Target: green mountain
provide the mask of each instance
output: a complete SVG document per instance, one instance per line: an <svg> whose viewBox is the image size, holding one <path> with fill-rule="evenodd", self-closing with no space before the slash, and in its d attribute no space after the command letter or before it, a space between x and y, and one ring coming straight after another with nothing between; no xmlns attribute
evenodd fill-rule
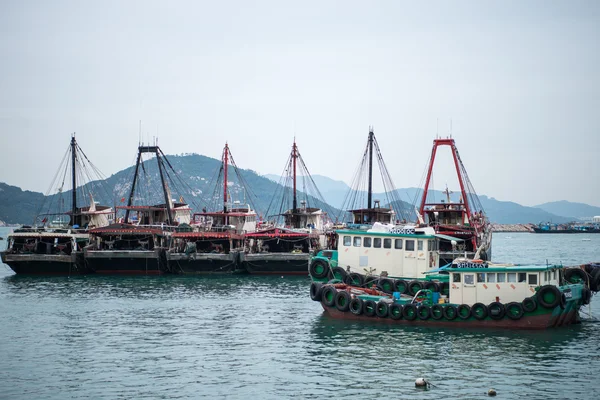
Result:
<svg viewBox="0 0 600 400"><path fill-rule="evenodd" d="M570 219L589 220L595 216L600 216L600 207L592 206L587 204L571 202L563 200L561 201L550 202L534 206L545 211L553 214L566 216L572 218ZM551 220L542 220L546 222ZM551 221L555 223L559 221Z"/></svg>

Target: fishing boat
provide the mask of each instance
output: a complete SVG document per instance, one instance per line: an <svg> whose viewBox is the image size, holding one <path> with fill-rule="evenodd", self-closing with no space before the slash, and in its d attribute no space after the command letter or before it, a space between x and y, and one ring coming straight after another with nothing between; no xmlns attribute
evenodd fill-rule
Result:
<svg viewBox="0 0 600 400"><path fill-rule="evenodd" d="M302 275L306 276L308 262L312 252L320 250L325 242L325 232L330 224L329 213L318 207L312 207L311 203L327 207L302 158L294 139L291 152L286 163L286 167L279 183L281 190L274 195L266 213L270 223L264 223L254 232L244 233L244 251L240 253L240 266L251 274ZM303 180L304 192L300 194L297 189L298 183L298 169ZM279 209L271 216L269 212L278 205ZM298 201L299 196L304 196L302 200Z"/></svg>
<svg viewBox="0 0 600 400"><path fill-rule="evenodd" d="M454 139L450 137L434 139L425 182L417 217L419 226L426 226L433 227L436 233L440 235L439 254L439 261L441 266L449 264L457 257L464 257L475 259L491 260L492 242L492 228L479 199L469 178L456 146ZM446 199L435 199L430 191L433 179L433 169L438 148L445 146L450 148L461 194L455 202L451 197L452 192L446 187L445 193Z"/></svg>
<svg viewBox="0 0 600 400"><path fill-rule="evenodd" d="M139 145L138 152L132 185L126 206L117 206L117 210L125 213L124 217L109 226L90 229L91 240L89 245L84 248L84 257L87 268L97 274L157 275L170 271L165 254L168 249L171 235L177 226L190 223L191 209L183 200L179 202L172 201L171 193L166 181L167 167L171 167L171 172L176 173L162 151L157 145L151 146ZM134 203L140 166L144 173L148 173L142 162L143 154L151 154L155 156L161 181L164 203L153 205L138 205Z"/></svg>
<svg viewBox="0 0 600 400"><path fill-rule="evenodd" d="M597 291L600 284L600 268L593 270L593 279L589 281L589 275L583 266L568 268L558 265L529 266L500 264L463 258L454 260L452 264L444 270L449 287L448 294L444 294L436 282L409 295L398 280L380 277L375 281L344 283L326 283L312 282L310 290L311 299L320 302L325 312L333 318L355 320L374 321L391 324L455 327L463 328L470 327L518 329L544 329L572 324L580 322L579 309L590 302L593 291Z"/></svg>
<svg viewBox="0 0 600 400"><path fill-rule="evenodd" d="M222 163L216 179L214 199L222 202L222 209L215 211L207 211L205 207L202 212L192 214L191 224L183 229L177 229L171 236L170 246L166 255L171 272L185 274L215 274L240 272L239 254L243 246L244 234L255 231L257 223L257 213L250 204L242 205L238 199L231 202L231 194L228 190L229 183L229 163L233 167L239 182L244 182L226 142L222 155ZM223 195L221 200L219 193Z"/></svg>
<svg viewBox="0 0 600 400"><path fill-rule="evenodd" d="M15 229L7 238L7 249L1 253L2 262L6 264L17 274L55 275L68 275L91 273L84 262L83 249L89 242L89 229L109 225L114 220L114 210L110 207L97 204L94 200L93 191L97 189L92 183L78 185L77 178L83 176L92 177L97 168L86 164L91 164L79 146L73 133L69 147L59 170L65 169L61 176L67 176L69 169L71 173L71 208L69 212L62 209L64 180L60 184L55 195L46 194L40 210L46 209L45 213L36 215L32 225ZM78 206L78 200L89 196L90 206Z"/></svg>

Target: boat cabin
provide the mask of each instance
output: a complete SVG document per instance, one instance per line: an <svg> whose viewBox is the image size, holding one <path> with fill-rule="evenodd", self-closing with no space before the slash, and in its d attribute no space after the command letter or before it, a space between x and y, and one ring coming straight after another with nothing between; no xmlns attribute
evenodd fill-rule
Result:
<svg viewBox="0 0 600 400"><path fill-rule="evenodd" d="M449 302L455 304L472 304L479 303L488 304L492 302L500 302L505 304L511 302L520 302L524 299L535 294L537 287L545 285L559 285L560 266L521 266L494 264L469 260L461 260L454 263L451 268L446 269L450 276L450 289Z"/></svg>
<svg viewBox="0 0 600 400"><path fill-rule="evenodd" d="M222 232L231 231L239 234L256 231L257 215L255 211L248 205L247 207L231 208L233 209L226 211L193 213L191 224L197 231L207 231Z"/></svg>
<svg viewBox="0 0 600 400"><path fill-rule="evenodd" d="M129 210L131 212L128 222L136 225L153 226L161 226L167 224L169 220L168 215L168 209L166 204L157 204L159 205L147 206L118 206L117 209ZM178 225L184 223L189 224L191 221L191 210L187 204L174 202L171 207L174 223ZM128 221L122 221L127 223Z"/></svg>
<svg viewBox="0 0 600 400"><path fill-rule="evenodd" d="M296 213L292 208L283 213L285 226L294 229L305 229L310 230L314 229L322 231L324 227L324 221L325 215L321 209L317 208L306 207L306 203L302 201L302 207L296 210Z"/></svg>
<svg viewBox="0 0 600 400"><path fill-rule="evenodd" d="M389 232L378 232L358 230L338 230L338 266L363 274L386 275L390 277L411 279L424 277L423 274L437 268L439 260L438 247L438 239L431 228L424 228L419 234L412 230L394 229Z"/></svg>

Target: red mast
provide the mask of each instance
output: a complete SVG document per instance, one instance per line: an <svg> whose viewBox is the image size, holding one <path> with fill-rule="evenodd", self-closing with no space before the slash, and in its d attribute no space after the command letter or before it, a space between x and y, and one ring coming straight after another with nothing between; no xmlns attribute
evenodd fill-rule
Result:
<svg viewBox="0 0 600 400"><path fill-rule="evenodd" d="M431 177L433 167L438 146L450 146L451 148L457 175L461 190L462 198L467 216L470 222L471 216L471 212L467 196L466 194L457 151L454 139L450 138L448 139L434 139L433 147L431 157L422 199L419 213L424 216L427 195Z"/></svg>
<svg viewBox="0 0 600 400"><path fill-rule="evenodd" d="M228 171L228 146L227 141L224 150L223 160L224 176L224 197L223 210L226 214L227 210L227 193Z"/></svg>

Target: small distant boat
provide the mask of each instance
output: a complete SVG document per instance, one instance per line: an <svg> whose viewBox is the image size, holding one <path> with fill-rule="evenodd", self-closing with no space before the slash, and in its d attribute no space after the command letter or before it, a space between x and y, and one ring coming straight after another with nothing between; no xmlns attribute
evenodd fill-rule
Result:
<svg viewBox="0 0 600 400"><path fill-rule="evenodd" d="M580 240L584 241L591 241L591 239L587 238L584 238Z"/></svg>

